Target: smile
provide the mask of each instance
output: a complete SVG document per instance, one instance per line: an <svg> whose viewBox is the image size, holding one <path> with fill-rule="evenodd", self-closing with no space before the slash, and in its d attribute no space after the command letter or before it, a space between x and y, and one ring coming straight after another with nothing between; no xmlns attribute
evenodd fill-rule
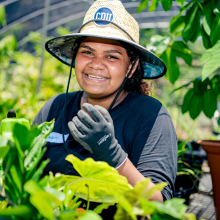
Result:
<svg viewBox="0 0 220 220"><path fill-rule="evenodd" d="M86 74L86 76L90 79L96 79L101 81L104 80L108 79L103 77L91 75Z"/></svg>

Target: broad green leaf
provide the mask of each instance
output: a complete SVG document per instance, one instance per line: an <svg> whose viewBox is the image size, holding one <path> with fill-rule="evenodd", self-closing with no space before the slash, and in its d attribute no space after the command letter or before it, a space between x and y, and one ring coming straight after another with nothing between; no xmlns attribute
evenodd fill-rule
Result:
<svg viewBox="0 0 220 220"><path fill-rule="evenodd" d="M178 78L179 78L179 74L180 74L179 68L176 58L175 54L171 48L169 48L162 54L161 58L164 62L167 67L167 72L165 76L166 76L167 80L169 80L173 85Z"/></svg>
<svg viewBox="0 0 220 220"><path fill-rule="evenodd" d="M142 0L136 11L136 13L137 13L145 9L148 5L149 0Z"/></svg>
<svg viewBox="0 0 220 220"><path fill-rule="evenodd" d="M65 176L69 179L68 182L70 186L70 189L76 191L76 195L86 200L89 198L92 201L108 203L115 203L116 200L114 195L125 191L130 189L130 187L126 178L126 177L119 175L117 170L111 167L105 162L96 162L91 158L85 159L87 160L82 161L72 155L67 155L66 160L72 163L75 169L80 175L82 177L76 178L73 176ZM75 180L70 183L71 178L75 178Z"/></svg>
<svg viewBox="0 0 220 220"><path fill-rule="evenodd" d="M31 149L29 153L25 159L24 165L28 171L31 167L36 165L36 163L38 160L41 153L42 146L44 145L46 139L52 131L54 126L54 120L50 121L52 122L45 122L38 126L38 129L40 132L38 136L35 135L35 137L31 146Z"/></svg>
<svg viewBox="0 0 220 220"><path fill-rule="evenodd" d="M184 42L180 41L176 41L172 44L172 48L176 55L176 56L181 58L189 65L193 64L192 63L192 54L189 48Z"/></svg>
<svg viewBox="0 0 220 220"><path fill-rule="evenodd" d="M170 33L173 34L173 33L181 28L184 28L185 26L185 17L183 16L181 16L174 21L175 22L170 23L170 27L169 25L170 29Z"/></svg>
<svg viewBox="0 0 220 220"><path fill-rule="evenodd" d="M68 184L67 183L64 187L63 193L65 194L65 198L63 203L64 203L65 208L67 208L69 206L70 202L73 198L75 194L75 191L70 190L70 188Z"/></svg>
<svg viewBox="0 0 220 220"><path fill-rule="evenodd" d="M48 163L50 162L50 159L49 159L42 161L38 168L34 174L31 178L33 180L38 181L43 172L43 171Z"/></svg>
<svg viewBox="0 0 220 220"><path fill-rule="evenodd" d="M189 89L185 96L184 96L182 108L182 114L186 113L189 109L192 98L193 97L194 91L193 89Z"/></svg>
<svg viewBox="0 0 220 220"><path fill-rule="evenodd" d="M24 190L30 194L31 194L30 199L31 204L38 210L41 215L48 219L53 220L55 219L54 213L54 209L57 205L61 204L61 201L59 199L60 195L57 197L56 198L57 194L53 195L47 192L40 187L37 183L32 180L29 181L24 184Z"/></svg>
<svg viewBox="0 0 220 220"><path fill-rule="evenodd" d="M80 220L102 220L101 216L100 216L96 213L92 211L87 211L86 214L81 217L80 216Z"/></svg>
<svg viewBox="0 0 220 220"><path fill-rule="evenodd" d="M5 209L7 207L8 203L5 201L0 201L0 211Z"/></svg>
<svg viewBox="0 0 220 220"><path fill-rule="evenodd" d="M192 39L193 39L194 35L199 31L200 27L200 14L199 7L197 3L194 3L192 7L188 10L185 16L185 22L186 24L182 34L182 36L185 42L187 42Z"/></svg>
<svg viewBox="0 0 220 220"><path fill-rule="evenodd" d="M199 95L203 95L207 88L208 83L206 82L208 81L202 81L201 77L199 77L195 79L193 83L193 88L195 93Z"/></svg>
<svg viewBox="0 0 220 220"><path fill-rule="evenodd" d="M216 45L209 49L205 51L205 54L204 52L200 60L199 65L201 65L203 63L207 62L213 58L211 57L214 57L218 55L219 57L220 49L220 41L218 41Z"/></svg>
<svg viewBox="0 0 220 220"><path fill-rule="evenodd" d="M31 144L33 141L36 135L40 134L39 133L38 129L35 127L30 130L25 126L20 124L16 123L14 127L13 134L13 138L14 136L15 143L19 151L21 156L23 156L23 152L24 152L30 148Z"/></svg>
<svg viewBox="0 0 220 220"><path fill-rule="evenodd" d="M170 9L172 6L172 0L161 0L161 3L164 10L166 11L170 10Z"/></svg>
<svg viewBox="0 0 220 220"><path fill-rule="evenodd" d="M153 196L155 192L161 191L165 188L164 187L168 185L168 183L164 182L166 183L158 183L154 185L156 186L154 186L145 193L143 197L148 200L149 199L153 197L151 196Z"/></svg>
<svg viewBox="0 0 220 220"><path fill-rule="evenodd" d="M220 117L219 117L217 122L220 127Z"/></svg>
<svg viewBox="0 0 220 220"><path fill-rule="evenodd" d="M203 105L203 97L202 95L198 95L195 93L194 93L189 106L189 112L190 116L193 120L201 113Z"/></svg>
<svg viewBox="0 0 220 220"><path fill-rule="evenodd" d="M202 56L200 60L199 65L200 65L205 62L206 62L202 70L202 79L204 80L220 66L220 58L219 60L220 52L220 39L215 46L205 51L205 52Z"/></svg>
<svg viewBox="0 0 220 220"><path fill-rule="evenodd" d="M159 219L167 219L174 220L179 219L183 219L183 215L187 209L187 206L183 204L185 200L184 199L174 198L173 199L165 201L166 202L162 203L155 201L150 202L148 201L144 201L143 199L139 199L141 206L145 211L145 212L149 212L153 213L151 215L155 218L151 218L156 220L157 218L154 217L159 216L161 217Z"/></svg>
<svg viewBox="0 0 220 220"><path fill-rule="evenodd" d="M204 29L204 26L202 26L201 30L201 34L203 42L203 44L206 49L210 49L212 46L210 39L210 38L207 34Z"/></svg>
<svg viewBox="0 0 220 220"><path fill-rule="evenodd" d="M217 109L217 98L216 94L213 90L209 89L207 90L206 90L203 96L203 111L204 113L208 118L212 118L216 109Z"/></svg>
<svg viewBox="0 0 220 220"><path fill-rule="evenodd" d="M220 14L216 15L218 16L215 16L211 30L210 37L210 38L212 45L215 45L217 42L218 41L220 40Z"/></svg>
<svg viewBox="0 0 220 220"><path fill-rule="evenodd" d="M159 0L152 0L151 2L151 6L150 4L148 11L151 12L156 10L157 9Z"/></svg>
<svg viewBox="0 0 220 220"><path fill-rule="evenodd" d="M117 194L118 203L117 208L117 209L116 213L114 217L115 220L128 220L132 219L135 220L137 219L135 215L133 213L132 205L130 203L123 195Z"/></svg>
<svg viewBox="0 0 220 220"><path fill-rule="evenodd" d="M190 213L185 213L184 215L184 219L189 220L197 220L194 214ZM200 220L202 220L201 218Z"/></svg>
<svg viewBox="0 0 220 220"><path fill-rule="evenodd" d="M213 23L214 18L213 13L213 1L207 1L204 3L203 10L203 24L204 30L209 37L211 32L211 27Z"/></svg>
<svg viewBox="0 0 220 220"><path fill-rule="evenodd" d="M141 198L138 199L138 200L140 203L142 210L143 208L144 214L145 215L151 215L155 213L156 212L156 208L154 204L151 204L153 203L145 199Z"/></svg>
<svg viewBox="0 0 220 220"><path fill-rule="evenodd" d="M103 203L102 204L97 206L94 210L94 212L98 213L96 214L101 214L103 210L104 209L108 209L109 207L110 206L115 204Z"/></svg>
<svg viewBox="0 0 220 220"><path fill-rule="evenodd" d="M10 173L13 181L16 186L17 190L18 188L19 193L22 193L22 173L18 171L20 171L20 170L17 166L16 168L14 164L13 164L10 169Z"/></svg>
<svg viewBox="0 0 220 220"><path fill-rule="evenodd" d="M179 19L182 13L186 10L192 5L193 1L190 1L190 2L185 5L186 6L181 7L180 11L179 12L176 16L172 17L170 23L170 27L175 21L176 23L177 19Z"/></svg>
<svg viewBox="0 0 220 220"><path fill-rule="evenodd" d="M9 207L0 211L0 216L7 216L11 217L13 216L20 217L24 219L30 219L32 217L33 209L29 206L23 205L21 205L17 207Z"/></svg>
<svg viewBox="0 0 220 220"><path fill-rule="evenodd" d="M9 144L8 146L7 143L8 145L8 140L5 138L1 136L0 137L0 159L4 159L4 158L7 154L10 148Z"/></svg>
<svg viewBox="0 0 220 220"><path fill-rule="evenodd" d="M39 164L41 160L42 159L44 154L46 151L46 146L41 152L38 158L32 166L27 172L26 170L25 181L27 181L31 179L36 179L36 177L38 177L42 174L43 170L46 167L43 165ZM39 165L38 170L38 172L37 169L37 165L38 167ZM36 170L37 172L36 174ZM49 160L48 161L49 163Z"/></svg>
<svg viewBox="0 0 220 220"><path fill-rule="evenodd" d="M78 213L74 210L62 210L64 211L60 211L58 215L57 213L57 218L58 220L62 220L73 219L78 216Z"/></svg>
<svg viewBox="0 0 220 220"><path fill-rule="evenodd" d="M183 5L186 0L176 0L176 1L181 7Z"/></svg>

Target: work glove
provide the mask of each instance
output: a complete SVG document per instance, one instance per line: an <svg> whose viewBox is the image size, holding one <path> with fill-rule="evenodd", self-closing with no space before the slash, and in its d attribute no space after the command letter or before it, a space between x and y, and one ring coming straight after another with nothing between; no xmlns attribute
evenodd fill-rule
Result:
<svg viewBox="0 0 220 220"><path fill-rule="evenodd" d="M105 161L111 166L117 169L125 162L127 158L127 154L121 147L116 139L115 139L113 122L110 115L106 109L100 106L96 105L94 106L88 103L84 103L82 107L87 113L82 110L78 111L77 115L67 124L74 139L78 142L87 150L92 153L101 161Z"/></svg>

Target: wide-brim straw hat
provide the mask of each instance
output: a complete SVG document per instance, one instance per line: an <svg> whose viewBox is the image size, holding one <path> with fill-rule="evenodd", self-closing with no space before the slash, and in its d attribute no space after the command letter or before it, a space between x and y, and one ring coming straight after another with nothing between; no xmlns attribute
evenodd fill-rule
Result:
<svg viewBox="0 0 220 220"><path fill-rule="evenodd" d="M166 67L162 60L157 57L157 56L140 45L139 44L139 26L135 19L126 11L122 3L118 0L96 0L89 9L86 14L82 25L78 32L71 34L54 38L46 42L45 49L51 54L59 60L65 64L71 66L74 51L76 47L75 43L78 38L85 37L93 37L111 39L121 41L126 43L134 47L139 54L139 60L143 70L145 79L153 79L158 78L162 76L166 73ZM73 62L73 68L75 63Z"/></svg>

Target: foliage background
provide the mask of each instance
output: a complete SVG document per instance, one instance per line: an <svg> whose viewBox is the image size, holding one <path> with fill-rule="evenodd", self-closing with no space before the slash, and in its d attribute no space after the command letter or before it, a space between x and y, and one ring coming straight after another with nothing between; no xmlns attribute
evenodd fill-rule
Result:
<svg viewBox="0 0 220 220"><path fill-rule="evenodd" d="M212 138L213 123L208 119L214 115L210 113L208 118L203 114L204 110L191 102L191 110L186 108L184 113L183 108L184 98L189 89L193 89L195 84L194 81L199 77L204 80L208 73L204 74L202 65L199 65L199 61L206 50L217 44L219 35L215 28L219 21L219 5L217 0L193 0L189 1L181 0L176 1L180 6L180 13L171 19L170 27L157 29L141 29L140 36L140 43L154 52L163 59L168 67L168 72L165 77L153 81L152 96L160 100L167 108L171 116L175 126L178 138L190 140L200 138ZM43 75L40 92L36 92L37 81L39 76L39 70L41 59L41 35L34 32L29 33L30 42L34 49L33 53L17 49L17 43L14 35L8 35L0 40L0 60L1 64L0 71L0 121L5 118L8 110L14 108L19 117L24 117L32 122L38 111L49 98L57 94L65 92L69 72L69 68L54 58L46 52L43 69ZM162 5L165 11L169 11L172 5L172 0L143 0L137 9L137 13L147 8L148 13L157 9L158 5ZM70 91L74 91L80 89L76 79L72 76ZM4 8L0 6L0 23L5 26L6 22ZM68 28L59 27L56 32L60 35L71 33ZM211 79L214 74L219 75L219 62L218 60L213 73L209 71ZM173 93L173 89L183 86L183 88ZM199 85L204 82L200 80L197 80ZM215 26L212 27L210 21L214 22ZM211 84L206 87L210 89Z"/></svg>

